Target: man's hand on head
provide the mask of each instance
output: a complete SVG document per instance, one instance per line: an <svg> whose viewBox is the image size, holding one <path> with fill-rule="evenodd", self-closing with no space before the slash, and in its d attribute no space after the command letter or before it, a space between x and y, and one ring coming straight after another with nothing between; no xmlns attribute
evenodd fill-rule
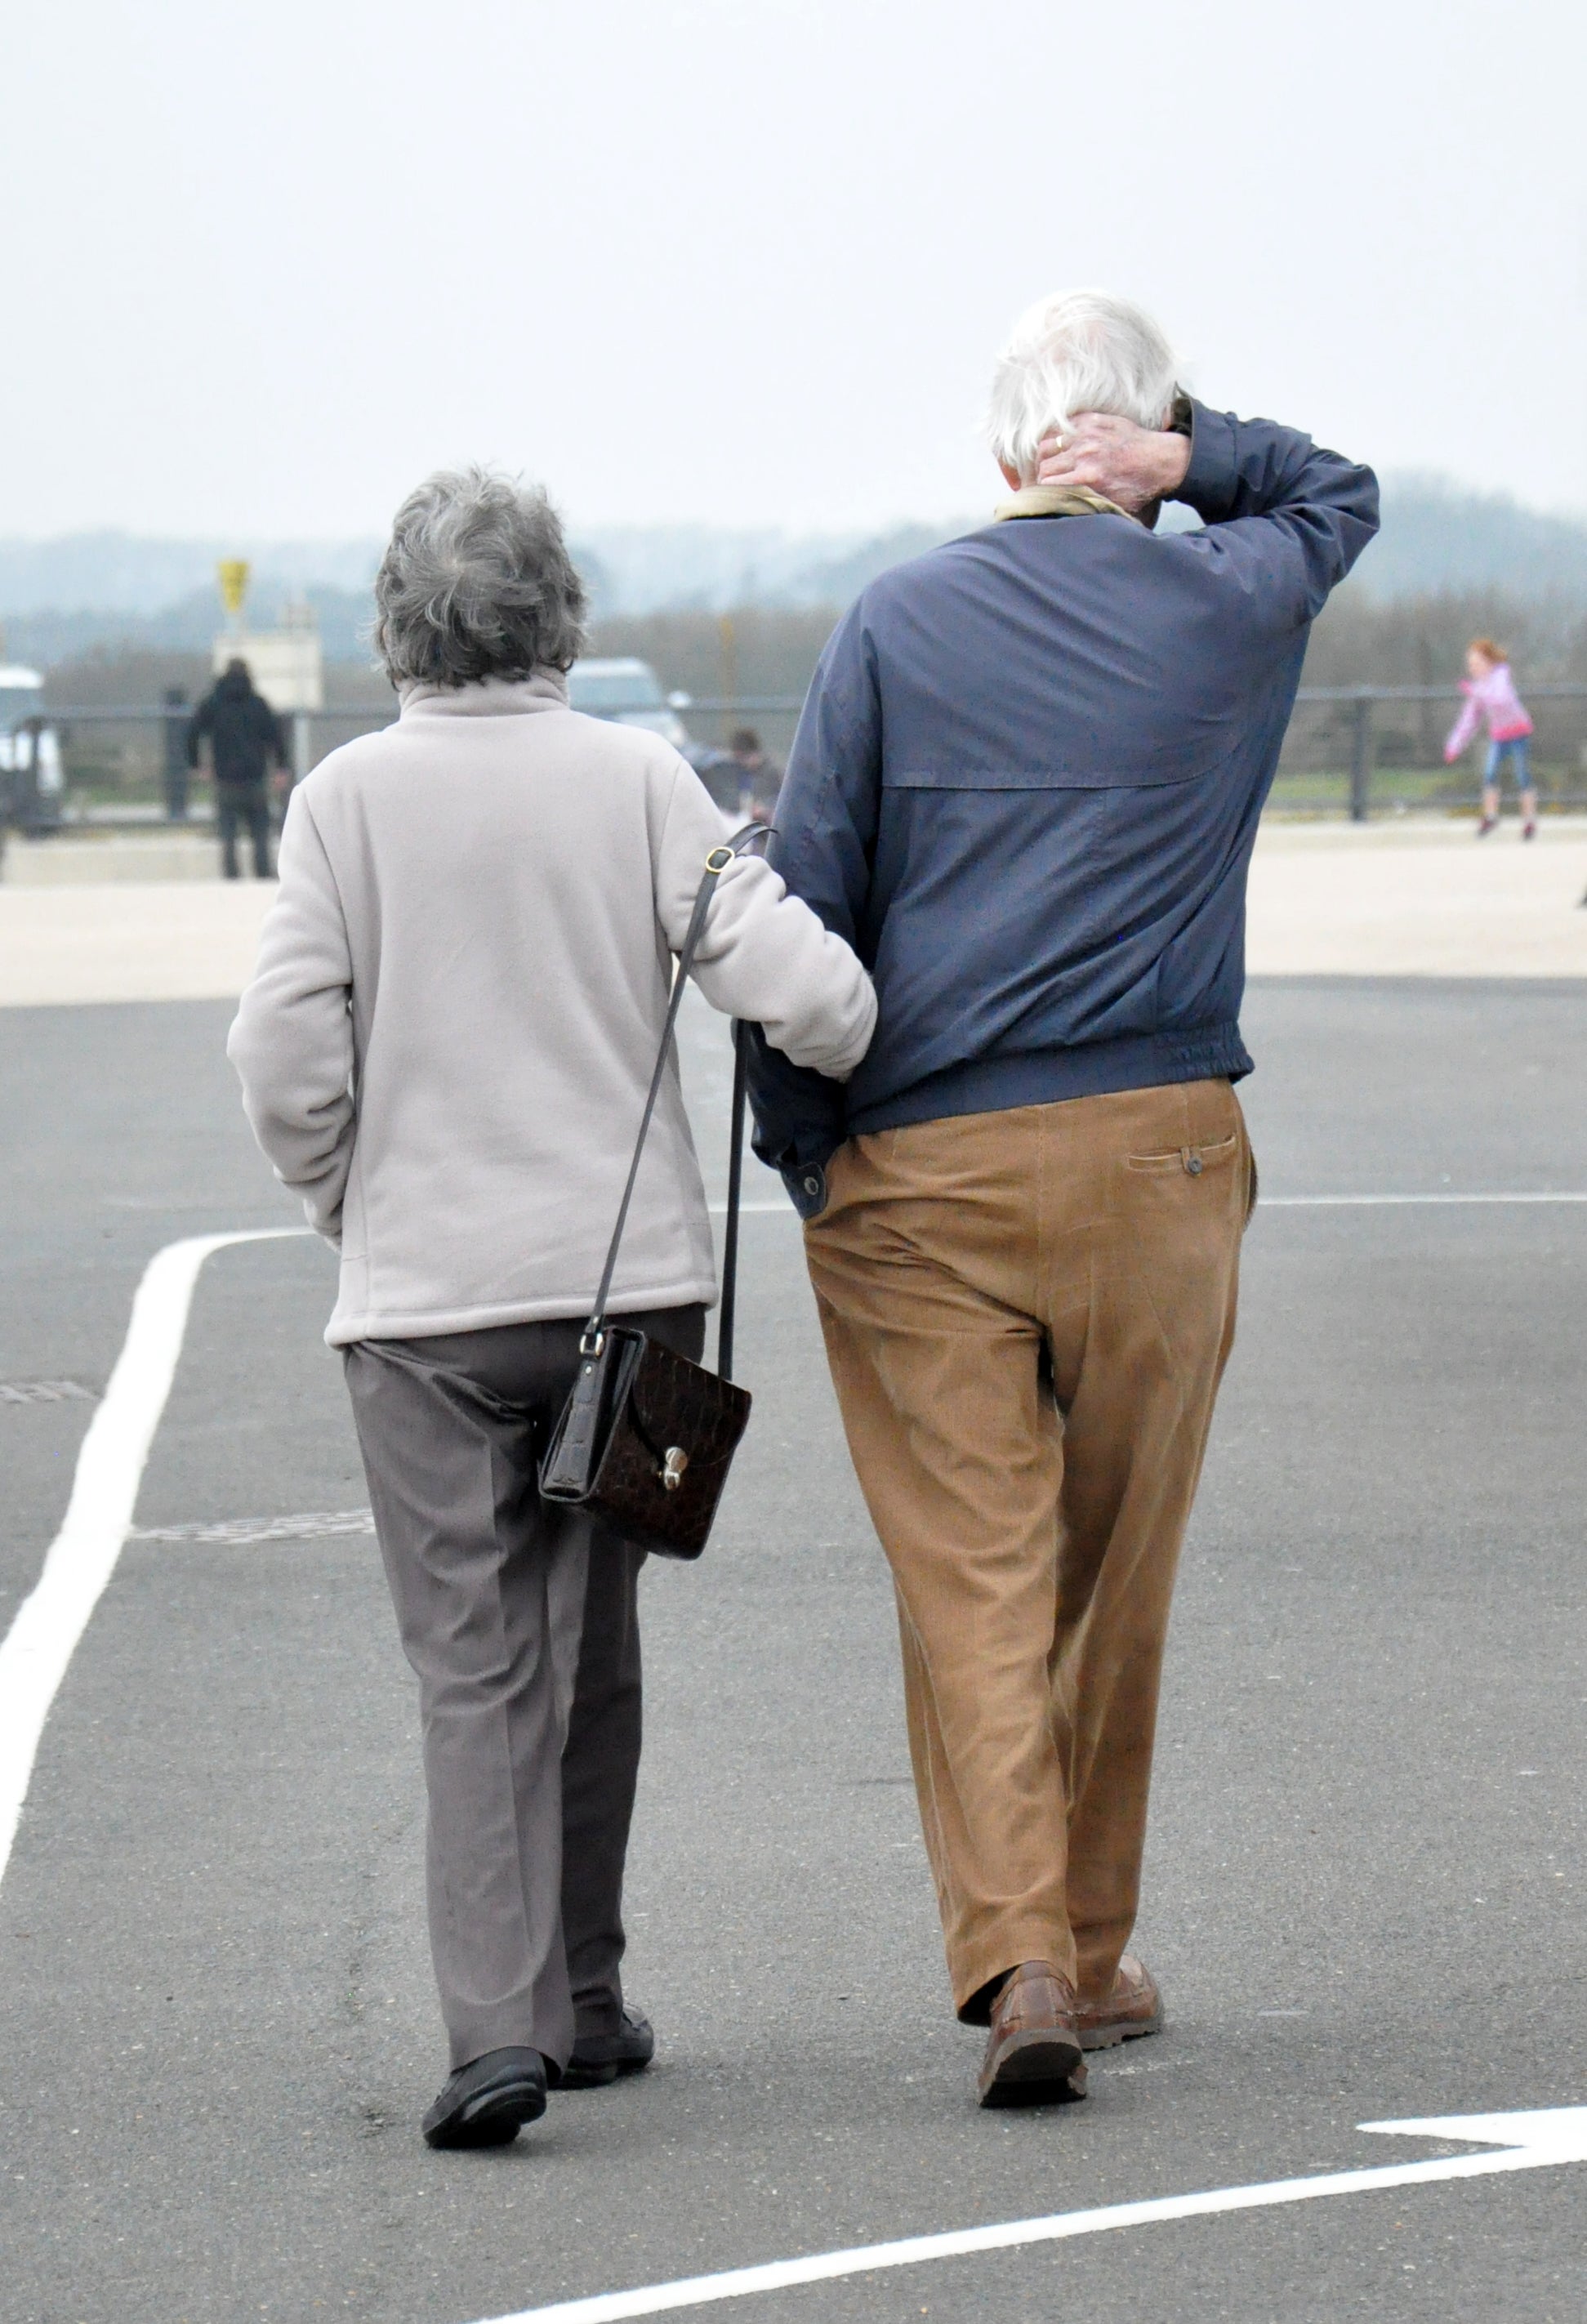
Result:
<svg viewBox="0 0 1587 2324"><path fill-rule="evenodd" d="M1189 438L1176 431L1148 429L1123 417L1090 411L1075 415L1067 431L1050 430L1040 441L1037 484L1084 486L1104 496L1130 514L1138 516L1153 503L1173 495L1186 476L1192 448Z"/></svg>

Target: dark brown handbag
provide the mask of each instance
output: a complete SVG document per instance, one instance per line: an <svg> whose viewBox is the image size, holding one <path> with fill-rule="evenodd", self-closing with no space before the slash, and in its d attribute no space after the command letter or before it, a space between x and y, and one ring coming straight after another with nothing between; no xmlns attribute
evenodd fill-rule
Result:
<svg viewBox="0 0 1587 2324"><path fill-rule="evenodd" d="M639 1547L677 1559L696 1559L704 1549L732 1461L749 1418L752 1397L731 1380L746 1060L742 1028L736 1026L729 1181L716 1372L690 1361L630 1326L607 1321L605 1311L638 1170L664 1074L685 986L719 878L736 853L724 844L710 853L681 953L639 1134L593 1313L580 1340L580 1369L540 1467L540 1489L545 1500L580 1508Z"/></svg>

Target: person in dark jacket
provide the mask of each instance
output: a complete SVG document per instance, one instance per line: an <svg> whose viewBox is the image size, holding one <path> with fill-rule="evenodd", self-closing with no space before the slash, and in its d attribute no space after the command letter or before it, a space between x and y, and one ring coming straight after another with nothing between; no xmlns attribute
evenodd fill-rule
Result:
<svg viewBox="0 0 1587 2324"><path fill-rule="evenodd" d="M770 825L784 770L765 749L758 732L749 727L740 727L730 737L728 749L732 768L736 770L739 788L736 805L742 821Z"/></svg>
<svg viewBox="0 0 1587 2324"><path fill-rule="evenodd" d="M696 745L690 761L733 831L752 822L768 825L780 788L782 767L766 752L756 731L743 726L733 732L725 750L706 745Z"/></svg>
<svg viewBox="0 0 1587 2324"><path fill-rule="evenodd" d="M911 1755L959 2018L990 2029L979 2093L988 2106L1082 2093L1084 2051L1157 2030L1162 2003L1151 1974L1125 1950L1136 1913L1159 1675L1175 1566L1234 1327L1239 1250L1257 1178L1233 1084L1252 1066L1240 1031L1247 869L1316 613L1377 530L1375 477L1293 429L1215 412L1177 392L1172 351L1149 317L1097 292L1046 300L1020 322L995 371L986 433L1011 491L991 525L885 574L861 595L823 652L776 810L775 867L872 971L880 1015L869 1055L844 1088L758 1049L753 1069L758 1152L780 1170L806 1222L807 1256L853 1461L896 1581ZM1202 530L1155 532L1165 498L1187 504Z"/></svg>
<svg viewBox="0 0 1587 2324"><path fill-rule="evenodd" d="M189 721L187 742L188 764L197 770L204 740L210 742L216 789L217 823L226 878L240 877L237 847L239 829L245 826L251 836L255 877L272 878L268 779L272 766L285 771L289 764L281 723L271 706L254 688L246 662L235 657Z"/></svg>

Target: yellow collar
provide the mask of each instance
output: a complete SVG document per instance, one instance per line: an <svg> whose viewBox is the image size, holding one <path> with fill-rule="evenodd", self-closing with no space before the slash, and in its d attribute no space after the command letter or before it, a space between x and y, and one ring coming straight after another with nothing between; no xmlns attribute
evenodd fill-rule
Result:
<svg viewBox="0 0 1587 2324"><path fill-rule="evenodd" d="M994 508L993 521L1095 513L1127 517L1128 512L1105 497L1084 486L1028 484L1021 487Z"/></svg>

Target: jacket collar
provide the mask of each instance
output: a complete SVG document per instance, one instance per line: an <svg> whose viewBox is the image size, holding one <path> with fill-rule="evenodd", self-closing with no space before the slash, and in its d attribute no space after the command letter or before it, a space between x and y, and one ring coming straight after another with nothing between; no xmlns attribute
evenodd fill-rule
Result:
<svg viewBox="0 0 1587 2324"><path fill-rule="evenodd" d="M1128 512L1103 495L1083 486L1031 484L1023 486L997 505L993 512L993 522L1020 519L1087 514L1110 514L1127 518Z"/></svg>
<svg viewBox="0 0 1587 2324"><path fill-rule="evenodd" d="M411 682L399 688L400 715L406 718L411 715L467 716L518 715L567 707L567 687L565 674L543 666L525 678L493 678L449 689L429 682Z"/></svg>

